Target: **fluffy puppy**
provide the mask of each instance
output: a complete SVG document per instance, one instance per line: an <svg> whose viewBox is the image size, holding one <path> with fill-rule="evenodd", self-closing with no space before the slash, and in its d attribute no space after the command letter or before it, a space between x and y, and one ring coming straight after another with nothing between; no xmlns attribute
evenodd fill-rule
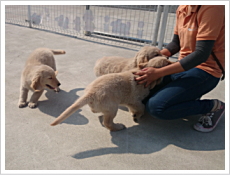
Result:
<svg viewBox="0 0 230 175"><path fill-rule="evenodd" d="M138 52L137 52L134 58L126 58L114 56L106 57L104 57L96 61L96 63L94 69L95 74L97 77L103 75L110 73L117 73L129 70L135 68L137 68L139 64L148 62L151 59L157 56L161 56L160 50L156 47L152 46L145 46Z"/></svg>
<svg viewBox="0 0 230 175"><path fill-rule="evenodd" d="M56 77L57 74L55 62L53 55L61 54L65 54L65 51L61 50L53 50L46 48L39 48L34 51L31 54L27 60L23 71L22 72L21 76L20 93L18 105L20 109L21 108L27 106L27 100L28 92L30 89L33 93L28 104L29 108L33 108L37 107L37 103L44 90L45 89L49 89L53 90L58 93L60 84Z"/></svg>
<svg viewBox="0 0 230 175"><path fill-rule="evenodd" d="M141 69L136 68L136 69L131 70L119 73L113 73L104 75L99 77L86 87L84 95L79 98L76 102L69 107L57 118L51 123L51 127L60 123L86 104L90 106L92 112L97 113L101 112L103 115L102 124L111 131L117 131L125 128L124 124L118 124L113 122L118 110L119 105L127 106L133 117L135 122L138 122L139 118L144 114L144 110L145 108L142 102L143 99L148 96L149 92L156 84L160 83L161 80L154 81L148 88L145 88L143 84L138 85L134 78L138 76L133 74ZM164 57L155 58L149 61L148 64L142 65L141 64L141 68L148 66L149 67L162 67L172 63Z"/></svg>

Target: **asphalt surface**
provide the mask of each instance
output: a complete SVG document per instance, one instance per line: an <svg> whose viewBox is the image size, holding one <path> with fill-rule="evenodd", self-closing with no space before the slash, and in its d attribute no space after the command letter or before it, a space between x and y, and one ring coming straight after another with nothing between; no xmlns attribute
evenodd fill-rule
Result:
<svg viewBox="0 0 230 175"><path fill-rule="evenodd" d="M225 170L225 116L221 119L217 127L213 132L207 133L201 133L194 130L192 126L197 122L199 116L191 116L186 119L180 119L169 121L161 120L151 117L146 113L139 124L133 122L131 115L128 113L126 108L120 107L115 121L126 125L127 129L117 132L112 132L101 126L98 117L101 115L92 113L89 107L85 106L79 110L61 124L53 127L49 125L52 121L78 98L82 95L85 87L96 78L94 74L93 69L96 60L104 56L108 56L115 55L130 58L134 56L137 51L95 42L91 42L71 37L9 24L6 24L5 29L5 148L5 169L8 170ZM19 95L20 75L29 54L38 47L45 47L55 49L62 49L66 51L65 55L55 55L58 73L57 79L61 82L61 92L57 93L49 91L45 91L39 100L39 105L36 109L24 108L18 108L17 104ZM225 100L225 81L221 81L213 91L203 96L202 98Z"/></svg>

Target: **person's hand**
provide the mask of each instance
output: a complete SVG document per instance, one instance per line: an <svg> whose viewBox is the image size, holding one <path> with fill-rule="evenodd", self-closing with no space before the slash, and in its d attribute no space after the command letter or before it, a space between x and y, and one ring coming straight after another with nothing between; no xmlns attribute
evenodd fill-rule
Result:
<svg viewBox="0 0 230 175"><path fill-rule="evenodd" d="M185 71L183 67L181 66L180 62L175 62L177 63L170 64L170 65L159 68L147 67L136 73L134 74L141 76L134 79L139 82L137 83L139 84L144 84L145 82L145 87L148 87L152 82L157 80L158 79L167 75L169 75Z"/></svg>
<svg viewBox="0 0 230 175"><path fill-rule="evenodd" d="M154 81L160 78L161 78L157 72L158 72L158 68L148 67L145 68L140 71L134 74L137 75L141 76L134 79L139 82L137 83L139 84L144 84L145 82L145 87L147 87Z"/></svg>

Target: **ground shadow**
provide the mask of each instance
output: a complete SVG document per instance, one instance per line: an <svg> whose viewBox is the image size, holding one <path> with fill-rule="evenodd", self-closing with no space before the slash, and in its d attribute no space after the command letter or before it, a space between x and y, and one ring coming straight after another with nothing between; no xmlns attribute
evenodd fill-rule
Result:
<svg viewBox="0 0 230 175"><path fill-rule="evenodd" d="M123 106L119 106L119 109L124 111L129 112L129 109L127 107Z"/></svg>
<svg viewBox="0 0 230 175"><path fill-rule="evenodd" d="M45 94L46 98L47 96L47 100L41 101L39 101L38 109L42 112L46 114L50 115L56 118L57 117L67 108L76 101L79 97L76 93L78 92L76 91L81 91L85 89L83 88L76 88L78 89L74 89L68 92L61 90L60 92L56 93L52 91L46 91ZM88 123L88 119L84 117L84 116L80 114L81 110L80 108L78 111L73 114L72 115L72 116L66 119L63 123L78 125L84 125Z"/></svg>
<svg viewBox="0 0 230 175"><path fill-rule="evenodd" d="M193 124L196 123L199 116L194 116L187 119L180 119L168 121L158 119L145 115L140 124L117 132L110 132L111 136L111 141L118 147L110 147L95 149L77 153L71 157L78 159L81 159L109 154L121 154L125 153L142 154L150 154L161 150L171 144L188 150L204 151L223 150L225 149L225 123L224 116L220 121L217 128L213 131L209 133L203 133L196 131L192 128Z"/></svg>

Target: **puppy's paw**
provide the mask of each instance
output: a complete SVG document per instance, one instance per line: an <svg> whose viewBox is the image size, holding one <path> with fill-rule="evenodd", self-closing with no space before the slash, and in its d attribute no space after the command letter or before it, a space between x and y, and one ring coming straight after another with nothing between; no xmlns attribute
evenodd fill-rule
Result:
<svg viewBox="0 0 230 175"><path fill-rule="evenodd" d="M19 102L18 104L19 108L22 108L27 106L27 103L25 102Z"/></svg>
<svg viewBox="0 0 230 175"><path fill-rule="evenodd" d="M131 115L133 116L133 119L135 123L139 123L140 119L142 116L143 115L138 114L140 115L136 114Z"/></svg>
<svg viewBox="0 0 230 175"><path fill-rule="evenodd" d="M36 108L37 107L37 103L33 103L31 102L27 105L31 108Z"/></svg>
<svg viewBox="0 0 230 175"><path fill-rule="evenodd" d="M111 131L119 131L127 128L126 127L126 126L120 123L115 123L117 124L113 124L115 125L111 128L108 129Z"/></svg>

